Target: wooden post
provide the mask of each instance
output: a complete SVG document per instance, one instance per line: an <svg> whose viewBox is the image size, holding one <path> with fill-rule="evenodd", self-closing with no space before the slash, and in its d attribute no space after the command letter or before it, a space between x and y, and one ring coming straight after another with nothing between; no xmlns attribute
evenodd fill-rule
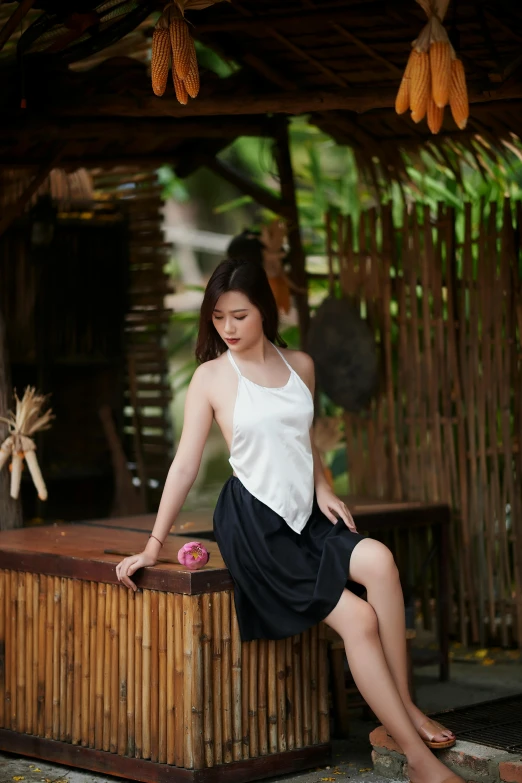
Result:
<svg viewBox="0 0 522 783"><path fill-rule="evenodd" d="M10 476L7 464L0 472L0 530L22 527L22 512L21 499L13 500L10 496ZM10 371L5 326L1 310L0 311L0 416L6 416L8 410L11 406L11 386ZM7 426L0 422L0 446L8 434Z"/></svg>
<svg viewBox="0 0 522 783"><path fill-rule="evenodd" d="M294 292L298 314L301 346L305 344L310 319L308 305L307 277L305 266L305 257L301 240L291 157L288 130L288 122L286 118L278 122L275 134L275 155L279 173L282 199L289 211L288 231L289 251L289 257L291 268L291 279L296 288Z"/></svg>

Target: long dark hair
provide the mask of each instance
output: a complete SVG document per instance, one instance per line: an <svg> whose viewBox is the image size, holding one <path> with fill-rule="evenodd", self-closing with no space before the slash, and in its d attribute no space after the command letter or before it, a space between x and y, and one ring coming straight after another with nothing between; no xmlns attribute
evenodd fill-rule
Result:
<svg viewBox="0 0 522 783"><path fill-rule="evenodd" d="M242 292L260 312L263 320L263 331L268 340L286 348L286 344L278 332L278 309L263 265L241 259L226 259L220 263L214 271L207 285L201 307L198 337L195 354L199 364L216 358L226 351L227 347L216 330L212 320L212 316L217 302L221 295L230 291Z"/></svg>

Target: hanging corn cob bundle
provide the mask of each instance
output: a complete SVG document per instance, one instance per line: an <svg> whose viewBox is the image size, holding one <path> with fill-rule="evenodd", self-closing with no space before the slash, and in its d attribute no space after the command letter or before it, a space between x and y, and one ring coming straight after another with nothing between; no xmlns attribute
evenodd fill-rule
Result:
<svg viewBox="0 0 522 783"><path fill-rule="evenodd" d="M15 413L9 412L7 418L0 417L0 421L7 423L10 433L0 447L0 471L11 456L11 471L10 494L13 499L17 499L19 495L24 457L26 461L40 500L47 500L47 490L36 457L36 447L31 437L36 432L49 429L51 421L54 417L50 409L40 416L41 409L46 400L44 396L36 394L35 388L27 387L21 401L15 393L16 407Z"/></svg>
<svg viewBox="0 0 522 783"><path fill-rule="evenodd" d="M442 125L444 116L444 107L449 104L453 118L460 129L465 129L469 113L469 108L465 76L462 62L457 58L442 22L450 0L416 0L426 12L429 20L415 41L396 97L395 108L399 115L410 109L413 121L418 123L426 116L429 129L434 134L438 133Z"/></svg>
<svg viewBox="0 0 522 783"><path fill-rule="evenodd" d="M153 93L158 96L164 95L168 79L168 72L171 67L175 94L180 104L187 105L189 97L194 98L198 96L200 85L200 77L195 46L184 13L186 9L200 10L216 3L231 0L175 0L166 6L156 25L153 35L151 61L151 74Z"/></svg>

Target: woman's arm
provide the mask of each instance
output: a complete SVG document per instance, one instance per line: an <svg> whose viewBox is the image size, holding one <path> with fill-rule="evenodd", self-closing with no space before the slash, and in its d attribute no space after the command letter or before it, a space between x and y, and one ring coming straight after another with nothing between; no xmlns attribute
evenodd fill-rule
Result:
<svg viewBox="0 0 522 783"><path fill-rule="evenodd" d="M189 491L196 478L200 465L204 446L213 420L213 412L207 393L209 387L208 376L208 367L201 365L195 372L187 392L182 433L176 454L168 473L152 533L142 553L126 558L117 565L116 570L118 578L126 586L136 590L136 586L129 577L139 568L148 565L154 565L158 557L162 545L187 497Z"/></svg>

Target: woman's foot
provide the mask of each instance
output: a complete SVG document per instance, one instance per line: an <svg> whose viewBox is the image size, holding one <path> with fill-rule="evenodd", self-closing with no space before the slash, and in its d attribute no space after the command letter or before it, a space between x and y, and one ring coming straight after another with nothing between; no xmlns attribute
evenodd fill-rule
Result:
<svg viewBox="0 0 522 783"><path fill-rule="evenodd" d="M415 705L412 703L409 705L405 705L407 711L417 731L427 746L432 749L443 749L451 747L455 744L456 738L453 732L437 722L429 718Z"/></svg>
<svg viewBox="0 0 522 783"><path fill-rule="evenodd" d="M408 774L410 783L466 783L462 778L454 774L434 756L430 753L429 758L414 762L408 761Z"/></svg>

